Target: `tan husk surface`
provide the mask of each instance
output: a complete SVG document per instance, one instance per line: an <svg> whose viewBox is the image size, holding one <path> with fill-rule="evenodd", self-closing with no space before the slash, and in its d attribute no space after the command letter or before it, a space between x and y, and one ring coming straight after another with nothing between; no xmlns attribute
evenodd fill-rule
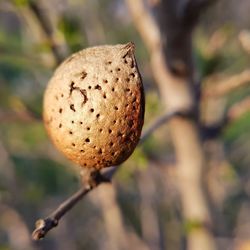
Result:
<svg viewBox="0 0 250 250"><path fill-rule="evenodd" d="M99 169L105 167L113 165L117 165L126 160L133 151L139 140L143 123L144 111L144 98L142 82L136 63L134 55L134 46L131 42L125 45L105 46L94 47L86 49L74 54L63 62L57 69L49 82L44 98L44 119L47 130L56 147L66 155L70 159L81 166Z"/></svg>

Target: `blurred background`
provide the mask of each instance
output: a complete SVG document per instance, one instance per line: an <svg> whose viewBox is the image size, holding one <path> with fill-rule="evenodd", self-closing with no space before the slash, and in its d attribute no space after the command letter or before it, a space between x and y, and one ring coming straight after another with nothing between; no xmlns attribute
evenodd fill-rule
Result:
<svg viewBox="0 0 250 250"><path fill-rule="evenodd" d="M57 228L51 231L43 241L32 242L30 235L37 219L46 216L64 200L78 189L80 184L77 168L56 150L48 138L42 122L42 103L43 93L47 83L58 63L72 53L87 47L96 45L134 42L136 46L136 57L143 80L146 98L145 129L151 126L154 121L166 113L166 108L162 103L159 89L152 74L150 55L134 23L125 0L0 0L0 250L58 249L62 250L99 249L115 250L122 249L168 249L173 250L186 249L186 238L194 223L185 223L177 185L175 152L167 122L151 133L128 160L119 169L113 179L112 187L105 184L93 191L64 217ZM203 140L203 149L206 155L206 180L210 209L215 226L213 236L219 249L250 250L250 244L250 96L250 1L218 0L201 14L199 22L193 33L194 57L198 74L202 78L201 88L203 92L200 103L200 119L215 135ZM231 89L222 89L226 82L231 82ZM153 6L157 0L145 3L148 7Z"/></svg>

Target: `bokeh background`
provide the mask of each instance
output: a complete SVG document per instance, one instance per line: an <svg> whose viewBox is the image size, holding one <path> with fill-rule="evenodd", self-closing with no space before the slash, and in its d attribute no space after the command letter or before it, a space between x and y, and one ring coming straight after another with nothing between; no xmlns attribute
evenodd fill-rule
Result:
<svg viewBox="0 0 250 250"><path fill-rule="evenodd" d="M115 250L122 249L168 249L172 250L185 249L185 239L191 226L183 220L176 179L175 154L171 140L167 123L159 127L136 149L134 153L119 169L113 179L112 187L103 185L93 191L64 217L57 228L51 231L43 241L33 243L30 237L36 220L47 215L61 202L77 190L80 185L78 169L55 149L48 138L42 122L42 101L44 89L57 64L73 52L93 45L134 42L136 46L136 56L144 83L146 99L145 130L156 119L166 112L159 94L159 90L152 75L148 52L134 24L125 2L120 0L0 0L0 250L58 249L62 250L99 249ZM214 237L220 249L250 250L250 97L250 75L249 71L250 59L250 1L219 0L203 12L193 35L194 47L194 56L198 72L202 78L202 89L211 89L212 94L205 96L202 102L201 117L206 125L224 123L215 136L203 141L207 159L206 178L211 209L215 227ZM244 83L223 95L213 96L213 86L221 82L242 77L242 71L245 78ZM229 111L231 116L230 122L222 123ZM148 1L149 6L155 1Z"/></svg>

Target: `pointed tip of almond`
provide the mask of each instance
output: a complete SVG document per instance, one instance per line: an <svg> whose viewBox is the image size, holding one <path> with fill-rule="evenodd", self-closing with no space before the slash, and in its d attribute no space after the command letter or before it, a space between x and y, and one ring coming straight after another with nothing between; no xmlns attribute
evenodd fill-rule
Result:
<svg viewBox="0 0 250 250"><path fill-rule="evenodd" d="M133 53L135 50L135 44L132 42L130 42L126 44L124 48L125 48L132 51Z"/></svg>

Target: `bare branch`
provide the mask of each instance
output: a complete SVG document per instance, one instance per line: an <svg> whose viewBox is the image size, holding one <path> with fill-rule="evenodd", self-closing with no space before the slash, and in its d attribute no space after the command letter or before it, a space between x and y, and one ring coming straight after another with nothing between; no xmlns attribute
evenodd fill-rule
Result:
<svg viewBox="0 0 250 250"><path fill-rule="evenodd" d="M222 78L222 77L217 75L209 78L205 80L205 86L202 94L203 98L207 98L223 96L228 94L233 91L247 84L250 84L250 70L248 69L238 74L233 75L229 77L226 77Z"/></svg>
<svg viewBox="0 0 250 250"><path fill-rule="evenodd" d="M0 109L0 122L14 122L18 121L25 122L39 122L42 120L41 117L40 117L33 113L28 111L27 112L25 111L17 112L13 110L5 111Z"/></svg>
<svg viewBox="0 0 250 250"><path fill-rule="evenodd" d="M32 239L34 240L38 240L42 238L44 238L48 231L57 226L59 221L64 214L68 211L80 200L92 189L89 188L87 189L83 187L81 189L69 198L64 202L49 216L45 219L39 219L36 223L36 227L32 234Z"/></svg>
<svg viewBox="0 0 250 250"><path fill-rule="evenodd" d="M249 54L250 54L250 31L248 30L243 30L239 33L238 38L239 40L243 49Z"/></svg>
<svg viewBox="0 0 250 250"><path fill-rule="evenodd" d="M47 36L51 49L56 59L56 63L59 64L65 57L68 53L68 49L62 34L61 33L59 37L58 29L57 31L51 22L49 17L47 16L48 14L40 5L38 1L29 1L29 6L30 8L33 12L40 24L40 25L44 32Z"/></svg>
<svg viewBox="0 0 250 250"><path fill-rule="evenodd" d="M48 11L45 11L40 1L28 1L26 5L16 6L17 12L23 20L28 28L30 29L32 35L32 39L34 39L39 44L43 43L49 46L51 50L48 55L51 56L43 58L44 62L50 67L53 67L59 64L68 54L69 49L63 34L55 28L56 24L52 22ZM13 2L15 6L15 1L13 1Z"/></svg>
<svg viewBox="0 0 250 250"><path fill-rule="evenodd" d="M35 229L32 234L32 239L34 240L38 240L42 238L44 238L48 231L49 231L58 225L60 219L70 210L89 192L93 189L95 188L102 183L106 183L110 181L97 170L84 169L82 173L83 181L85 181L85 185L78 191L61 204L54 212L45 219L40 219L36 222L36 226Z"/></svg>
<svg viewBox="0 0 250 250"><path fill-rule="evenodd" d="M182 110L184 111L179 110L181 111L177 111L169 112L163 115L158 118L153 122L152 123L142 134L140 140L139 144L141 145L142 144L147 140L150 135L161 126L165 124L172 118L176 116L183 117L193 116L192 115L190 111Z"/></svg>
<svg viewBox="0 0 250 250"><path fill-rule="evenodd" d="M228 109L227 116L229 121L233 121L239 118L243 115L250 111L250 97L248 97L242 100L243 101L238 102Z"/></svg>

